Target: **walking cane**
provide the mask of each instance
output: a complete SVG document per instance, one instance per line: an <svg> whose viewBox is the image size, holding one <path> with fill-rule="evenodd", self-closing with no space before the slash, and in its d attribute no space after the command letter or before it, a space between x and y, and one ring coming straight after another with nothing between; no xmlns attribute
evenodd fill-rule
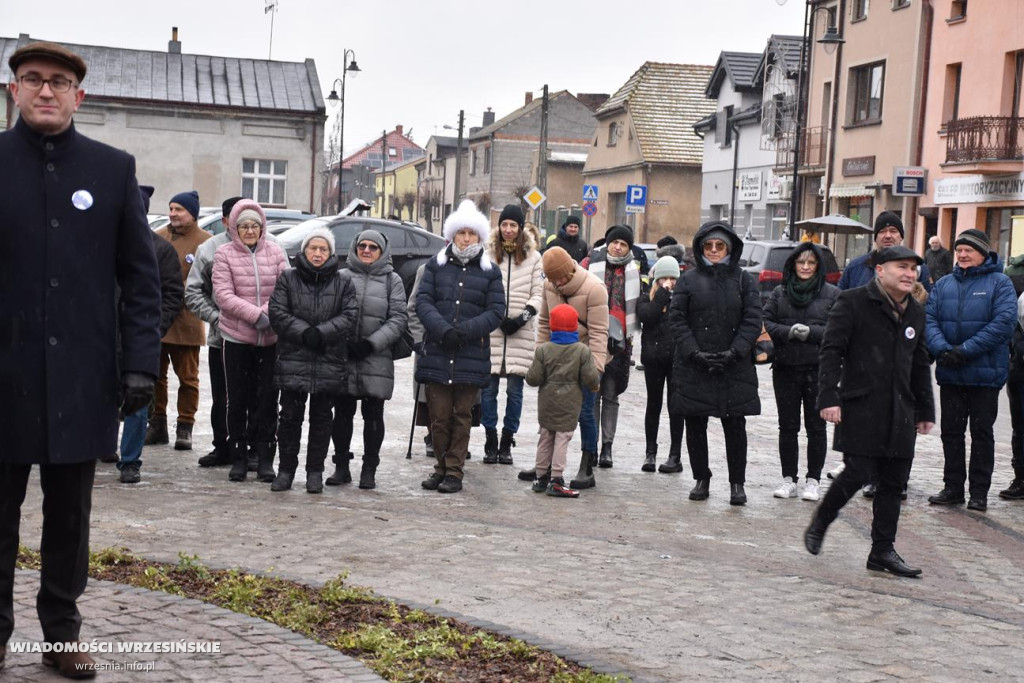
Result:
<svg viewBox="0 0 1024 683"><path fill-rule="evenodd" d="M412 447L417 418L418 408L419 383L414 381L414 408L412 416L412 423L411 425L406 459L412 459Z"/></svg>

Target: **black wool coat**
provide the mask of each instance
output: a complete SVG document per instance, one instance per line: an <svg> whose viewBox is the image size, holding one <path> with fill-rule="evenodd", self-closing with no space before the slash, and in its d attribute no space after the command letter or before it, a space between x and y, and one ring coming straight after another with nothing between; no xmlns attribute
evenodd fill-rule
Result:
<svg viewBox="0 0 1024 683"><path fill-rule="evenodd" d="M134 157L79 134L73 126L56 136L40 136L20 118L12 130L0 134L0 224L4 236L0 246L0 463L29 464L66 464L86 462L116 451L120 380L118 364L118 327L121 350L120 372L159 374L161 286L154 248L135 174Z"/></svg>
<svg viewBox="0 0 1024 683"><path fill-rule="evenodd" d="M176 251L169 241L151 231L157 261L160 280L161 298L160 327L161 338L167 333L182 308L184 301L184 287L179 257Z"/></svg>
<svg viewBox="0 0 1024 683"><path fill-rule="evenodd" d="M490 376L490 333L499 326L505 314L505 295L500 270L483 252L463 266L452 256L450 244L439 256L427 262L416 295L416 313L425 330L422 352L417 360L415 377L419 383L486 386ZM444 335L450 329L462 330L467 336L467 344L455 352L446 351L440 346Z"/></svg>
<svg viewBox="0 0 1024 683"><path fill-rule="evenodd" d="M314 393L340 394L347 386L347 343L354 329L358 312L356 292L347 270L340 270L337 258L334 254L317 270L301 252L296 258L296 266L283 272L278 279L268 305L268 313L273 329L278 336L274 380L278 389ZM302 341L303 332L312 327L316 327L327 345L322 352L307 348Z"/></svg>
<svg viewBox="0 0 1024 683"><path fill-rule="evenodd" d="M819 349L830 311L841 290L825 281L814 298L805 306L796 306L787 294L785 285L776 286L763 309L763 320L765 328L771 337L775 351L774 368L798 366L814 366L818 364ZM793 272L796 258L805 251L813 251L817 256L820 268L824 262L820 251L814 243L806 242L795 249L784 265L784 279L795 276ZM790 328L797 324L807 325L810 330L807 340L789 339Z"/></svg>
<svg viewBox="0 0 1024 683"><path fill-rule="evenodd" d="M759 294L752 277L738 266L743 248L742 240L725 224L711 223L702 227L694 238L693 249L697 262L694 268L687 269L678 280L672 296L668 314L668 325L676 344L673 368L675 403L672 409L686 416L722 417L760 415L757 374L753 361L752 351L762 325ZM725 229L731 242L729 264L707 265L701 256L703 240L711 229ZM730 349L737 351L738 360L722 372L713 374L698 364L693 357L694 352L721 352Z"/></svg>
<svg viewBox="0 0 1024 683"><path fill-rule="evenodd" d="M931 372L926 342L924 338L925 314L923 307L911 298L901 320L897 320L874 278L866 286L842 292L831 310L820 350L818 409L840 406L841 422L835 427L834 450L863 456L913 458L916 438L916 422L935 422Z"/></svg>
<svg viewBox="0 0 1024 683"><path fill-rule="evenodd" d="M645 365L661 364L668 365L672 363L675 343L669 326L667 322L668 313L667 309L671 301L672 290L659 288L652 301L648 290L641 293L641 297L637 303L637 316L641 326L641 362Z"/></svg>

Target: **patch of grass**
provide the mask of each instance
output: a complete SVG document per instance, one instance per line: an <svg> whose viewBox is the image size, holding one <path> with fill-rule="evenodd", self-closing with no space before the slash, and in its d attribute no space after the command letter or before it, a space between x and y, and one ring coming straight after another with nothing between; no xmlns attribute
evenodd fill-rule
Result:
<svg viewBox="0 0 1024 683"><path fill-rule="evenodd" d="M321 589L278 578L248 574L237 570L209 570L196 555L179 554L177 564L151 562L134 556L125 548L106 548L90 554L89 571L92 577L199 599L244 614L261 618L327 645L357 659L388 681L440 683L471 680L490 680L555 683L625 683L629 678L596 673L518 640L479 629L453 619L446 619L376 596L371 589L347 584L347 571L328 581ZM39 553L20 545L17 566L33 570L40 567Z"/></svg>

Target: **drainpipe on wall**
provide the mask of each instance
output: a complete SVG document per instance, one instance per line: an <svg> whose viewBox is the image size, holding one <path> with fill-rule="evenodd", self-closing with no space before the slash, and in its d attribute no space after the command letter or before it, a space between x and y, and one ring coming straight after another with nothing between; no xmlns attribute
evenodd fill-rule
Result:
<svg viewBox="0 0 1024 683"><path fill-rule="evenodd" d="M921 166L923 158L924 130L928 95L927 81L930 68L930 60L931 40L934 17L934 10L930 0L924 0L922 4L923 28L924 33L923 52L923 62L921 70L922 80L926 87L920 87L921 99L919 106L915 146L913 157L915 166ZM904 223L911 228L911 240L912 248L922 253L926 247L926 243L922 239L926 234L925 229L918 230L919 224L924 224L917 214L919 209L920 201L917 195L904 198Z"/></svg>
<svg viewBox="0 0 1024 683"><path fill-rule="evenodd" d="M650 181L651 177L651 164L649 162L643 166L643 182L647 189L648 197L650 197L650 193L651 185ZM646 208L642 221L642 242L649 242L648 235L648 214Z"/></svg>
<svg viewBox="0 0 1024 683"><path fill-rule="evenodd" d="M844 44L840 43L836 48L832 94L829 139L829 153L825 179L822 215L829 215L831 206L830 191L834 176L835 146L837 132L836 128L838 120L838 108L841 73L841 61ZM836 19L838 32L840 37L844 37L844 24L846 8L846 0L840 0L838 14Z"/></svg>
<svg viewBox="0 0 1024 683"><path fill-rule="evenodd" d="M317 126L314 122L311 126L312 130L311 141L311 166L310 185L309 212L317 212L314 208L316 181L317 153Z"/></svg>
<svg viewBox="0 0 1024 683"><path fill-rule="evenodd" d="M740 132L738 126L731 120L726 124L734 133L733 143L734 149L734 154L732 174L732 182L730 196L730 222L735 232L736 228L735 212L736 190L738 171L738 162L740 138Z"/></svg>

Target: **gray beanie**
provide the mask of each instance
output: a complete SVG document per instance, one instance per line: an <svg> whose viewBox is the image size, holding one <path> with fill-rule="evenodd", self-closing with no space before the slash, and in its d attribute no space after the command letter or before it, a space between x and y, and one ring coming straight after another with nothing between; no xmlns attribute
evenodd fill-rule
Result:
<svg viewBox="0 0 1024 683"><path fill-rule="evenodd" d="M315 238L320 238L325 240L329 246L330 254L333 255L336 253L336 247L334 235L331 231L324 227L316 227L308 233L301 243L301 251L304 252L310 241Z"/></svg>
<svg viewBox="0 0 1024 683"><path fill-rule="evenodd" d="M352 251L356 252L356 247L360 242L365 240L377 244L383 252L387 245L387 241L383 234L378 231L371 229L366 229L357 234L352 244Z"/></svg>
<svg viewBox="0 0 1024 683"><path fill-rule="evenodd" d="M722 228L714 228L707 233L702 240L702 244L709 240L716 239L725 242L730 252L733 245L732 236L729 232Z"/></svg>
<svg viewBox="0 0 1024 683"><path fill-rule="evenodd" d="M680 269L678 261L673 256L663 256L653 266L650 271L650 280L656 281L662 278L669 277L677 279L680 277Z"/></svg>

